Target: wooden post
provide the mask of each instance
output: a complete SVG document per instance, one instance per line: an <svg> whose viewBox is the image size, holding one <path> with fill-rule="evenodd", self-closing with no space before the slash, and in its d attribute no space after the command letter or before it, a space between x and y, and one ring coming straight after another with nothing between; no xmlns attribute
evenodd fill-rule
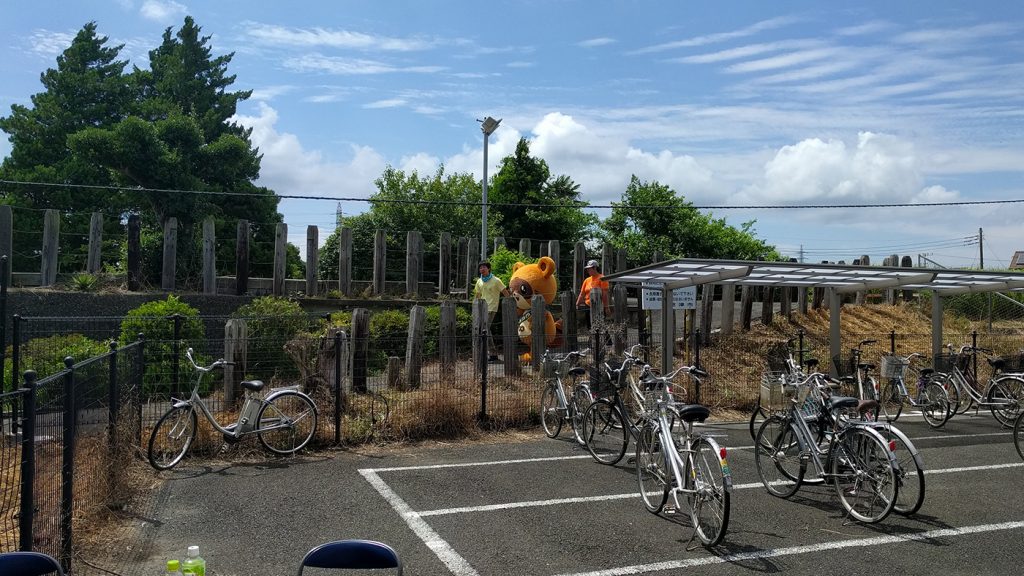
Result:
<svg viewBox="0 0 1024 576"><path fill-rule="evenodd" d="M546 306L543 296L536 294L531 298L531 340L530 344L531 350L531 366L535 374L539 374L541 364L542 356L547 347L545 326Z"/></svg>
<svg viewBox="0 0 1024 576"><path fill-rule="evenodd" d="M825 288L821 287L815 287L813 291L812 309L817 310L821 309L823 303L825 292ZM828 260L820 262L823 264L828 264Z"/></svg>
<svg viewBox="0 0 1024 576"><path fill-rule="evenodd" d="M224 360L229 363L224 368L224 400L228 406L233 405L240 382L244 379L247 371L247 324L245 319L229 319L225 325L224 352Z"/></svg>
<svg viewBox="0 0 1024 576"><path fill-rule="evenodd" d="M276 296L282 296L285 292L285 288L287 249L287 223L277 223L275 230L274 259L273 263L272 284L272 294Z"/></svg>
<svg viewBox="0 0 1024 576"><path fill-rule="evenodd" d="M749 331L751 327L751 323L753 299L753 287L749 285L743 285L741 289L740 323L742 331Z"/></svg>
<svg viewBox="0 0 1024 576"><path fill-rule="evenodd" d="M469 238L467 246L467 256L465 274L467 299L473 300L473 290L478 272L478 265L480 261L479 252L479 240L474 238Z"/></svg>
<svg viewBox="0 0 1024 576"><path fill-rule="evenodd" d="M91 214L88 247L88 252L86 272L90 274L98 274L101 270L102 235L103 225L103 217L101 212L95 212Z"/></svg>
<svg viewBox="0 0 1024 576"><path fill-rule="evenodd" d="M0 205L0 256L4 255L8 256L6 264L7 268L5 276L9 287L11 283L11 277L13 257L13 214L11 206L7 205Z"/></svg>
<svg viewBox="0 0 1024 576"><path fill-rule="evenodd" d="M521 369L518 354L518 312L515 299L511 297L503 297L501 301L501 308L502 332L501 336L504 371L506 376L520 375Z"/></svg>
<svg viewBox="0 0 1024 576"><path fill-rule="evenodd" d="M661 252L656 250L653 254L652 259L652 263L659 263L663 261L664 261L664 256Z"/></svg>
<svg viewBox="0 0 1024 576"><path fill-rule="evenodd" d="M584 269L587 259L586 249L583 242L576 242L574 247L573 254L574 263L573 264L573 292L579 294L585 274Z"/></svg>
<svg viewBox="0 0 1024 576"><path fill-rule="evenodd" d="M418 297L418 285L420 274L421 262L419 246L420 246L420 233L417 231L407 231L406 256L406 294L414 298Z"/></svg>
<svg viewBox="0 0 1024 576"><path fill-rule="evenodd" d="M627 249L621 248L616 251L616 260L614 272L621 272L627 270Z"/></svg>
<svg viewBox="0 0 1024 576"><path fill-rule="evenodd" d="M913 267L913 260L911 256L907 255L902 257L900 261L900 267L906 267L908 268ZM913 297L913 291L909 290L902 290L902 297L905 302L911 301Z"/></svg>
<svg viewBox="0 0 1024 576"><path fill-rule="evenodd" d="M856 304L861 305L865 304L866 291L857 291L856 294ZM859 266L870 266L870 257L867 255L862 255L859 260Z"/></svg>
<svg viewBox="0 0 1024 576"><path fill-rule="evenodd" d="M589 335L591 348L595 350L599 348L603 349L603 343L596 337L597 331L606 329L603 302L603 290L599 287L591 288L590 295L590 310L591 326Z"/></svg>
<svg viewBox="0 0 1024 576"><path fill-rule="evenodd" d="M44 215L44 228L42 250L40 286L51 286L56 283L58 264L60 216L57 210L47 209Z"/></svg>
<svg viewBox="0 0 1024 576"><path fill-rule="evenodd" d="M560 270L560 245L558 240L549 240L547 244L547 254L554 262L555 264L556 276Z"/></svg>
<svg viewBox="0 0 1024 576"><path fill-rule="evenodd" d="M141 244L141 221L139 215L131 215L128 217L127 234L127 286L130 291L136 291L140 290L143 278L142 271Z"/></svg>
<svg viewBox="0 0 1024 576"><path fill-rule="evenodd" d="M352 385L354 392L367 392L368 370L369 319L369 310L362 308L355 308L352 312L352 341L351 352L352 366L349 372L352 376Z"/></svg>
<svg viewBox="0 0 1024 576"><path fill-rule="evenodd" d="M388 389L395 390L403 390L404 388L402 380L401 359L396 356L389 356L386 367L386 385Z"/></svg>
<svg viewBox="0 0 1024 576"><path fill-rule="evenodd" d="M246 294L248 290L248 282L250 270L250 225L248 220L240 219L237 224L236 235L236 280L235 293L240 296Z"/></svg>
<svg viewBox="0 0 1024 576"><path fill-rule="evenodd" d="M464 237L460 237L457 242L455 264L454 269L453 286L461 290L463 288L465 272L467 267L468 245L468 238Z"/></svg>
<svg viewBox="0 0 1024 576"><path fill-rule="evenodd" d="M451 236L450 232L442 232L439 241L439 272L438 289L437 294L441 296L445 296L450 294L451 271Z"/></svg>
<svg viewBox="0 0 1024 576"><path fill-rule="evenodd" d="M493 246L492 250L490 254L494 254L499 248L499 247L503 248L507 247L506 242L504 237L499 236L494 238L493 242Z"/></svg>
<svg viewBox="0 0 1024 576"><path fill-rule="evenodd" d="M766 286L762 292L762 298L761 323L766 326L770 326L773 322L774 312L774 297L775 291L774 287Z"/></svg>
<svg viewBox="0 0 1024 576"><path fill-rule="evenodd" d="M474 374L480 373L482 364L487 360L488 353L485 347L481 347L481 336L486 328L488 312L486 302L482 299L477 299L473 301L472 310L472 355L474 370Z"/></svg>
<svg viewBox="0 0 1024 576"><path fill-rule="evenodd" d="M343 227L340 232L339 239L339 282L338 289L342 296L348 297L352 295L352 280L353 282L352 269L353 256L352 247L352 229L349 227Z"/></svg>
<svg viewBox="0 0 1024 576"><path fill-rule="evenodd" d="M602 246L601 269L602 274L610 274L614 267L614 249L612 245L607 243Z"/></svg>
<svg viewBox="0 0 1024 576"><path fill-rule="evenodd" d="M701 342L704 346L710 344L711 339L715 285L713 284L704 284L702 287L702 296L700 312L700 320Z"/></svg>
<svg viewBox="0 0 1024 576"><path fill-rule="evenodd" d="M539 245L539 253L538 257L549 256L548 251L549 246L542 242Z"/></svg>
<svg viewBox="0 0 1024 576"><path fill-rule="evenodd" d="M617 283L612 288L612 305L613 321L616 328L613 333L613 349L615 355L621 357L625 349L628 329L627 288L625 284Z"/></svg>
<svg viewBox="0 0 1024 576"><path fill-rule="evenodd" d="M892 305L896 305L899 295L899 291L895 289L888 289L886 292L886 302ZM893 267L899 267L900 263L899 255L893 253L889 258L889 262L888 266Z"/></svg>
<svg viewBox="0 0 1024 576"><path fill-rule="evenodd" d="M413 390L419 389L421 382L421 372L423 360L423 355L425 320L425 307L415 304L410 311L405 363L406 371L406 378L405 382L408 389Z"/></svg>
<svg viewBox="0 0 1024 576"><path fill-rule="evenodd" d="M735 295L736 284L729 283L722 286L722 291L720 315L720 326L723 335L732 334L734 329Z"/></svg>
<svg viewBox="0 0 1024 576"><path fill-rule="evenodd" d="M161 289L166 290L173 291L175 287L177 231L177 218L171 217L164 223L163 230L162 265L161 282Z"/></svg>
<svg viewBox="0 0 1024 576"><path fill-rule="evenodd" d="M563 342L562 351L565 352L578 350L576 309L575 304L575 295L571 290L567 290L560 293L561 314L563 329Z"/></svg>
<svg viewBox="0 0 1024 576"><path fill-rule="evenodd" d="M318 293L318 254L319 250L318 229L317 225L308 225L306 237L306 259L305 282L306 286L305 293L305 297L315 297Z"/></svg>
<svg viewBox="0 0 1024 576"><path fill-rule="evenodd" d="M441 364L444 369L449 369L455 364L457 356L456 351L457 312L455 302L451 300L441 301L440 310L439 343L439 351Z"/></svg>
<svg viewBox="0 0 1024 576"><path fill-rule="evenodd" d="M525 256L530 257L532 249L531 239L527 238L522 238L524 239L520 239L519 246L519 252Z"/></svg>
<svg viewBox="0 0 1024 576"><path fill-rule="evenodd" d="M372 278L373 286L373 295L380 296L384 294L386 290L386 253L387 249L385 231L376 229L374 239L373 266L373 274Z"/></svg>
<svg viewBox="0 0 1024 576"><path fill-rule="evenodd" d="M215 221L213 216L208 216L202 223L203 242L202 247L202 251L203 263L202 267L203 289L203 294L216 294L217 290L216 281L216 248Z"/></svg>

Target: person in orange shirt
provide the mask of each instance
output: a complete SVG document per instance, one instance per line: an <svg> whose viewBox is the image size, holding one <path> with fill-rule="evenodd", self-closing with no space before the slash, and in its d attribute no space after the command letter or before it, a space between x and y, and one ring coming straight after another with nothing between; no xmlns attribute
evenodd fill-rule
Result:
<svg viewBox="0 0 1024 576"><path fill-rule="evenodd" d="M610 316L609 299L609 283L603 279L603 275L600 270L600 266L596 260L590 259L583 270L587 276L584 280L576 302L577 310L582 311L586 318L588 330L592 329L592 321L590 313L591 295L592 288L601 288L602 294L602 299L605 317Z"/></svg>

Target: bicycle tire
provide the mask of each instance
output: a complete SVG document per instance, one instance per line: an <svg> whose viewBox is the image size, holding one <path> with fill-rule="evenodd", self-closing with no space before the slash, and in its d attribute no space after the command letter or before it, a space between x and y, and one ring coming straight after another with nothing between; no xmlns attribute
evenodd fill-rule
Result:
<svg viewBox="0 0 1024 576"><path fill-rule="evenodd" d="M940 428L947 422L951 415L951 407L946 392L942 386L934 382L929 382L925 387L924 391L919 400L921 412L927 424L933 428Z"/></svg>
<svg viewBox="0 0 1024 576"><path fill-rule="evenodd" d="M884 418L890 422L896 422L902 413L903 407L903 403L902 394L900 388L891 381L885 384L882 391L880 402L881 412Z"/></svg>
<svg viewBox="0 0 1024 576"><path fill-rule="evenodd" d="M1011 427L1020 411L1020 403L1024 396L1024 380L1014 376L1005 376L995 380L989 390L987 398L992 414L1003 427Z"/></svg>
<svg viewBox="0 0 1024 576"><path fill-rule="evenodd" d="M1015 421L1013 429L1013 441L1017 452L1023 461L1024 459L1024 412L1021 412Z"/></svg>
<svg viewBox="0 0 1024 576"><path fill-rule="evenodd" d="M829 468L838 497L848 516L865 523L876 523L887 517L895 505L898 494L895 465L886 442L880 434L869 428L857 426L846 429L833 443L828 458Z"/></svg>
<svg viewBox="0 0 1024 576"><path fill-rule="evenodd" d="M619 462L624 455L628 446L629 434L628 425L617 405L607 399L603 398L591 403L583 417L583 434L588 451L597 462L606 465L613 465Z"/></svg>
<svg viewBox="0 0 1024 576"><path fill-rule="evenodd" d="M768 412L762 407L759 399L753 410L749 419L749 427L748 425L751 440L756 440L757 432L761 425L769 416Z"/></svg>
<svg viewBox="0 0 1024 576"><path fill-rule="evenodd" d="M936 373L931 377L930 382L935 382L941 385L946 393L950 403L950 417L966 412L970 404L969 400L961 399L967 396L965 392L962 396L957 382L947 373Z"/></svg>
<svg viewBox="0 0 1024 576"><path fill-rule="evenodd" d="M583 415L594 399L589 387L589 383L584 381L574 387L569 406L570 422L576 442L581 446L586 445L582 430L583 426Z"/></svg>
<svg viewBox="0 0 1024 576"><path fill-rule="evenodd" d="M559 385L555 382L550 382L542 392L540 401L541 419L542 426L547 437L552 438L556 438L561 431L563 417L560 409L558 405L558 392L556 388Z"/></svg>
<svg viewBox="0 0 1024 576"><path fill-rule="evenodd" d="M271 452L281 455L293 454L307 445L315 433L317 424L317 410L311 399L304 394L294 391L286 391L271 397L261 408L257 416L256 431L261 444Z"/></svg>
<svg viewBox="0 0 1024 576"><path fill-rule="evenodd" d="M640 495L645 507L649 512L657 514L662 511L669 495L669 473L665 464L665 456L662 449L657 427L653 425L645 425L638 435L635 448L635 463Z"/></svg>
<svg viewBox="0 0 1024 576"><path fill-rule="evenodd" d="M772 416L761 425L754 445L755 453L755 462L760 480L770 494L782 498L789 498L800 489L806 469L806 463L800 456L801 449L792 422L780 416Z"/></svg>
<svg viewBox="0 0 1024 576"><path fill-rule="evenodd" d="M867 400L876 400L876 405L870 412L872 421L878 421L878 417L880 412L879 390L877 381L874 377L869 375L864 383L864 387L866 391Z"/></svg>
<svg viewBox="0 0 1024 576"><path fill-rule="evenodd" d="M702 437L695 442L690 458L691 473L687 475L689 487L693 493L687 493L687 499L690 506L692 523L698 536L706 548L721 543L728 527L730 508L730 488L731 476L726 462L721 456L720 448L712 438Z"/></svg>
<svg viewBox="0 0 1024 576"><path fill-rule="evenodd" d="M148 444L147 455L148 460L152 467L158 470L168 470L177 465L187 453L196 435L198 420L195 410L191 405L171 407L159 420L152 430Z"/></svg>
<svg viewBox="0 0 1024 576"><path fill-rule="evenodd" d="M893 510L901 515L908 516L917 512L923 504L925 497L925 477L923 460L919 452L908 437L898 429L890 426L876 428L883 438L895 446L893 453L899 466L897 473L898 490Z"/></svg>

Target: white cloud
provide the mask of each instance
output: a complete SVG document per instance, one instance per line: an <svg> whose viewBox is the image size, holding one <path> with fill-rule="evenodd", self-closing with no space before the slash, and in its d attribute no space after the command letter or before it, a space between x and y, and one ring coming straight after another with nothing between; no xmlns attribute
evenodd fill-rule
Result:
<svg viewBox="0 0 1024 576"><path fill-rule="evenodd" d="M317 72L344 75L368 75L398 73L434 73L446 70L442 66L397 66L383 62L374 60L327 56L315 53L311 53L299 57L289 58L284 61L285 66L299 72Z"/></svg>
<svg viewBox="0 0 1024 576"><path fill-rule="evenodd" d="M257 101L270 101L285 94L295 91L298 87L291 85L273 85L260 88L253 89L250 100Z"/></svg>
<svg viewBox="0 0 1024 576"><path fill-rule="evenodd" d="M35 29L30 35L28 39L29 46L28 50L31 53L49 60L54 59L70 46L77 33L69 32L58 32L42 29Z"/></svg>
<svg viewBox="0 0 1024 576"><path fill-rule="evenodd" d="M584 48L590 48L604 46L612 44L618 42L615 39L607 37L598 37L595 38L584 40L578 43L577 45Z"/></svg>
<svg viewBox="0 0 1024 576"><path fill-rule="evenodd" d="M385 99L372 102L363 105L362 107L368 109L380 109L400 107L407 104L406 100L399 98L394 98L392 99Z"/></svg>
<svg viewBox="0 0 1024 576"><path fill-rule="evenodd" d="M439 44L440 40L419 38L395 38L345 30L334 30L317 27L309 29L295 28L261 23L247 22L247 34L258 42L271 45L301 47L324 47L348 49L393 51L399 52L418 51L429 49Z"/></svg>
<svg viewBox="0 0 1024 576"><path fill-rule="evenodd" d="M140 7L140 13L145 19L161 22L165 22L171 19L187 14L188 10L186 6L172 0L145 0Z"/></svg>
<svg viewBox="0 0 1024 576"><path fill-rule="evenodd" d="M513 61L506 64L507 67L512 68L530 68L534 66L534 62L522 61Z"/></svg>
<svg viewBox="0 0 1024 576"><path fill-rule="evenodd" d="M631 52L631 54L641 54L659 52L680 48L702 46L750 36L765 31L787 26L799 21L793 17L778 17L758 22L742 29L729 32L711 34L699 36L683 40L668 42L647 47Z"/></svg>

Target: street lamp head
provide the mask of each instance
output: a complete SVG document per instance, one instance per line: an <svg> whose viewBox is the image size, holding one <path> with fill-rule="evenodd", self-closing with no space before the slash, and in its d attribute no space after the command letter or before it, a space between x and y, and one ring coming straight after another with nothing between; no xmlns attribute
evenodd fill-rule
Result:
<svg viewBox="0 0 1024 576"><path fill-rule="evenodd" d="M488 136L494 132L497 128L502 120L500 119L496 120L492 117L489 116L482 120L476 120L482 123L481 129L485 136Z"/></svg>

